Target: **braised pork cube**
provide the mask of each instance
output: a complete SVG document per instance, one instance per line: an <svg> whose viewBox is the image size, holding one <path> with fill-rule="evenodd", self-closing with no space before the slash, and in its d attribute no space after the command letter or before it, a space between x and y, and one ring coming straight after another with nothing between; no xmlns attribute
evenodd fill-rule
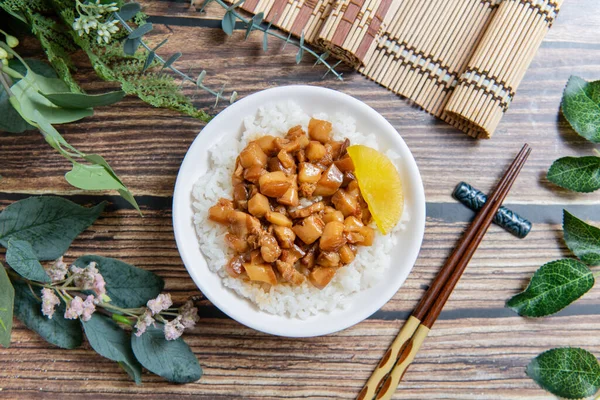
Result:
<svg viewBox="0 0 600 400"><path fill-rule="evenodd" d="M280 258L281 261L294 265L296 262L306 255L306 252L302 250L299 246L293 244L293 246L287 249L283 249Z"/></svg>
<svg viewBox="0 0 600 400"><path fill-rule="evenodd" d="M229 247L238 253L243 253L249 250L249 244L246 238L241 238L231 233L227 233L225 236L225 241L228 247Z"/></svg>
<svg viewBox="0 0 600 400"><path fill-rule="evenodd" d="M243 178L246 180L255 184L258 183L259 178L263 175L267 173L267 172L262 166L256 165L249 168L245 169L244 168Z"/></svg>
<svg viewBox="0 0 600 400"><path fill-rule="evenodd" d="M309 161L314 162L321 160L325 156L326 152L325 147L320 142L315 140L316 141L310 141L305 150L305 154Z"/></svg>
<svg viewBox="0 0 600 400"><path fill-rule="evenodd" d="M339 211L332 207L326 206L324 212L323 216L323 220L326 224L332 221L337 221L342 222L344 221L344 217L341 211Z"/></svg>
<svg viewBox="0 0 600 400"><path fill-rule="evenodd" d="M235 235L241 238L245 238L251 234L258 234L261 230L261 226L260 221L256 218L244 212L235 210L230 212L228 217L229 225L230 232Z"/></svg>
<svg viewBox="0 0 600 400"><path fill-rule="evenodd" d="M320 201L303 208L289 211L290 216L295 219L301 218L305 218L313 214L322 211L325 207L325 203L322 201Z"/></svg>
<svg viewBox="0 0 600 400"><path fill-rule="evenodd" d="M347 232L361 232L361 231L364 226L364 225L361 220L353 216L348 216L344 221L344 230Z"/></svg>
<svg viewBox="0 0 600 400"><path fill-rule="evenodd" d="M243 168L249 168L256 165L264 167L267 162L267 156L260 146L255 142L251 142L246 147L239 155L240 162Z"/></svg>
<svg viewBox="0 0 600 400"><path fill-rule="evenodd" d="M274 226L273 229L280 246L282 248L288 249L293 247L296 236L294 232L291 228L283 226Z"/></svg>
<svg viewBox="0 0 600 400"><path fill-rule="evenodd" d="M310 282L316 287L320 289L325 288L334 277L336 272L336 268L330 267L315 267L310 273L308 277Z"/></svg>
<svg viewBox="0 0 600 400"><path fill-rule="evenodd" d="M294 127L291 127L286 136L287 139L293 141L297 141L299 145L300 149L304 149L308 144L309 143L309 139L305 132L302 129L300 125Z"/></svg>
<svg viewBox="0 0 600 400"><path fill-rule="evenodd" d="M292 140L279 137L275 139L275 143L279 150L284 150L290 153L294 153L299 150L301 149L301 141L296 139Z"/></svg>
<svg viewBox="0 0 600 400"><path fill-rule="evenodd" d="M333 221L326 224L319 242L319 246L321 250L328 252L335 252L347 242L344 236L344 224L337 221Z"/></svg>
<svg viewBox="0 0 600 400"><path fill-rule="evenodd" d="M305 163L300 163L298 174L298 181L301 183L317 183L322 175L323 171L312 163Z"/></svg>
<svg viewBox="0 0 600 400"><path fill-rule="evenodd" d="M298 206L299 202L298 188L297 181L297 175L293 175L289 177L290 186L287 190L282 196L277 199L278 203L282 204L286 206L294 207Z"/></svg>
<svg viewBox="0 0 600 400"><path fill-rule="evenodd" d="M353 172L355 168L353 163L352 160L348 154L347 154L342 157L334 162L335 164L341 172Z"/></svg>
<svg viewBox="0 0 600 400"><path fill-rule="evenodd" d="M330 137L332 129L332 125L329 121L319 120L312 117L308 125L308 134L311 140L316 140L322 143L326 143L330 141Z"/></svg>
<svg viewBox="0 0 600 400"><path fill-rule="evenodd" d="M243 266L251 281L261 281L273 285L277 284L277 278L273 269L271 265L267 264L262 264L244 263Z"/></svg>
<svg viewBox="0 0 600 400"><path fill-rule="evenodd" d="M349 245L345 244L347 245L342 246L338 251L340 256L340 259L341 263L345 265L350 263L354 260L355 256L354 252Z"/></svg>
<svg viewBox="0 0 600 400"><path fill-rule="evenodd" d="M339 169L332 163L322 175L317 183L317 187L313 193L313 196L330 196L334 194L340 187L343 181L343 175Z"/></svg>
<svg viewBox="0 0 600 400"><path fill-rule="evenodd" d="M292 283L294 285L299 285L303 283L306 279L304 275L297 271L292 264L277 260L275 264L283 279L288 282Z"/></svg>
<svg viewBox="0 0 600 400"><path fill-rule="evenodd" d="M280 171L284 173L286 175L291 175L295 173L297 169L295 164L290 168L285 168L277 157L273 157L268 160L267 165L268 172L275 172Z"/></svg>
<svg viewBox="0 0 600 400"><path fill-rule="evenodd" d="M292 228L294 232L300 240L306 244L311 244L321 237L325 225L319 216L315 214L313 214L308 217L302 220L301 224L294 225Z"/></svg>
<svg viewBox="0 0 600 400"><path fill-rule="evenodd" d="M293 156L291 154L284 150L280 150L278 154L277 153L277 157L281 163L285 168L290 168L294 166L295 164L295 160Z"/></svg>
<svg viewBox="0 0 600 400"><path fill-rule="evenodd" d="M236 160L235 169L234 167L234 172L232 175L232 186L235 186L244 182L243 173L244 173L244 169L240 162L240 160L239 155Z"/></svg>
<svg viewBox="0 0 600 400"><path fill-rule="evenodd" d="M226 263L225 269L230 276L236 278L240 276L244 271L243 266L244 260L244 256L242 255L237 255L233 257L232 257L227 264Z"/></svg>
<svg viewBox="0 0 600 400"><path fill-rule="evenodd" d="M265 135L254 141L261 149L266 155L271 157L276 155L279 150L275 143L275 137L270 135Z"/></svg>
<svg viewBox="0 0 600 400"><path fill-rule="evenodd" d="M364 226L360 229L359 233L363 235L364 239L362 242L358 243L364 246L370 246L373 244L375 233L374 229L368 226Z"/></svg>
<svg viewBox="0 0 600 400"><path fill-rule="evenodd" d="M229 224L229 213L234 210L234 206L232 201L222 198L220 198L217 203L213 206L209 208L209 214L208 218L213 221L218 223L225 224Z"/></svg>
<svg viewBox="0 0 600 400"><path fill-rule="evenodd" d="M338 267L340 263L340 255L336 252L321 251L318 256L316 260L317 265L325 267Z"/></svg>
<svg viewBox="0 0 600 400"><path fill-rule="evenodd" d="M318 249L318 245L319 244L315 243L307 249L306 253L301 259L301 264L308 268L313 268L316 262L316 260Z"/></svg>
<svg viewBox="0 0 600 400"><path fill-rule="evenodd" d="M263 233L260 237L259 243L261 247L260 248L261 256L266 262L271 263L278 259L281 254L281 249L276 239L273 235L267 233Z"/></svg>
<svg viewBox="0 0 600 400"><path fill-rule="evenodd" d="M339 189L332 197L331 200L337 210L341 211L345 218L346 217L357 214L358 209L358 201L356 196L350 194L343 189Z"/></svg>
<svg viewBox="0 0 600 400"><path fill-rule="evenodd" d="M271 223L275 225L291 228L293 224L291 220L286 216L282 213L273 211L269 211L265 214L265 218Z"/></svg>
<svg viewBox="0 0 600 400"><path fill-rule="evenodd" d="M248 193L247 186L244 184L236 184L233 189L233 202L235 207L239 209L247 209Z"/></svg>
<svg viewBox="0 0 600 400"><path fill-rule="evenodd" d="M316 183L300 183L299 188L299 192L302 197L308 198L312 198L317 185Z"/></svg>
<svg viewBox="0 0 600 400"><path fill-rule="evenodd" d="M280 171L270 172L265 174L260 177L259 182L260 192L264 195L270 197L278 198L285 194L285 193L291 185L291 184L288 178L284 173Z"/></svg>
<svg viewBox="0 0 600 400"><path fill-rule="evenodd" d="M267 197L260 193L257 193L253 196L252 196L248 202L248 211L254 216L258 218L262 218L266 213L270 211L270 206L269 201Z"/></svg>

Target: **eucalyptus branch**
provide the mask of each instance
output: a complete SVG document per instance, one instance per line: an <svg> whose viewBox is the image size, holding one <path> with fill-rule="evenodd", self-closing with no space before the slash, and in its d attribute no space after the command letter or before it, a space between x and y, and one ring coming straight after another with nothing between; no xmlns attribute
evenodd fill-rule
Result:
<svg viewBox="0 0 600 400"><path fill-rule="evenodd" d="M244 0L241 1L230 6L222 0L206 0L204 6L213 1L226 10L226 14L229 13L236 19L238 19L247 26L246 38L252 30L257 30L262 32L266 35L269 35L278 39L283 40L286 44L290 43L299 49L299 50L296 60L299 63L305 51L316 58L315 64L323 64L328 70L324 77L329 73L332 73L338 80L343 80L342 73L337 72L335 68L343 61L340 60L333 65L325 61L329 55L328 51L322 54L316 52L304 44L304 36L302 35L299 41L291 40L291 34L287 37L270 29L271 24L265 27L259 22L262 22L262 13L255 15L255 19L258 15L260 20L257 24L254 18L247 18L241 15L236 9ZM266 50L266 37L263 45L263 49Z"/></svg>
<svg viewBox="0 0 600 400"><path fill-rule="evenodd" d="M139 44L150 53L152 58L150 61L156 60L163 65L163 68L167 68L180 77L184 82L187 81L191 82L197 87L207 92L216 97L215 107L219 100L228 100L231 104L237 99L237 92L233 91L229 98L223 96L224 87L218 92L204 85L202 81L205 75L205 71L204 70L196 80L173 66L171 60L166 60L159 55L155 53L156 49L152 49L140 36L139 40ZM113 17L118 20L125 30L130 34L135 30L120 16L118 12L113 13Z"/></svg>

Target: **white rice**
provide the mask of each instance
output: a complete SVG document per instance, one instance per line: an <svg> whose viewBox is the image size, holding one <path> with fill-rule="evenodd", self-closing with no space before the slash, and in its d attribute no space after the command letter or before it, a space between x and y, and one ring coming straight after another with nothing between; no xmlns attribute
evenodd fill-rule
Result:
<svg viewBox="0 0 600 400"><path fill-rule="evenodd" d="M290 101L286 103L261 107L256 115L247 116L244 120L245 130L240 137L224 139L209 149L209 167L206 174L200 177L194 186L193 191L194 222L201 249L211 270L220 275L224 285L255 304L261 309L269 313L304 319L320 312L330 312L337 308L343 308L348 305L350 296L354 293L371 287L381 279L390 264L390 252L397 242L395 232L404 229L409 216L405 208L401 221L390 234L383 236L377 230L373 246L359 246L355 260L350 264L339 269L330 283L321 291L308 282L298 286L281 283L274 286L258 282L245 281L229 276L224 267L234 254L225 244L224 237L227 232L226 227L208 219L208 209L222 197L231 199L232 193L231 177L236 159L242 149L252 140L265 134L284 136L291 127L299 125L306 131L311 116L306 113L295 103ZM332 122L334 139L341 140L346 137L350 139L351 144L363 144L378 149L378 145L374 134L366 135L356 131L355 121L350 115L338 114L330 116L320 112L312 117ZM385 154L398 166L400 158L396 152L389 150Z"/></svg>

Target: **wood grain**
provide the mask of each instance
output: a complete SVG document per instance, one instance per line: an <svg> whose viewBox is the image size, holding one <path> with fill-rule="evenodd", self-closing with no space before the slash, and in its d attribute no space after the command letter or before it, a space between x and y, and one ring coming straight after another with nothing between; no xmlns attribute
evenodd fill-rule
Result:
<svg viewBox="0 0 600 400"><path fill-rule="evenodd" d="M270 51L262 53L260 34L244 42L242 31L227 39L218 29L199 27L201 18L218 17L219 9L210 7L206 16L193 11L187 1L143 1L147 14L160 17L167 25L156 23L156 40L169 37L164 53L182 51L181 69L208 70L206 83L217 87L224 83L244 96L265 88L289 84L307 84L331 87L352 95L372 106L396 127L415 156L424 181L428 203L426 232L420 257L402 289L382 309L362 323L337 334L308 339L277 338L251 330L226 317L201 296L183 266L174 243L171 221L171 195L178 168L189 145L203 126L201 122L162 110L156 110L130 97L114 106L97 109L93 117L60 127L67 140L82 150L102 153L137 195L146 217L141 218L117 196L78 192L63 181L70 165L52 151L37 133L0 134L0 208L31 194L58 193L86 206L107 199L112 203L97 223L77 239L67 255L69 260L90 253L120 258L161 275L177 303L198 295L202 323L186 336L205 371L199 383L176 386L146 372L143 386L134 386L116 364L98 356L86 345L72 352L52 347L16 321L11 348L0 350L0 399L92 398L97 399L187 398L212 399L255 398L354 398L464 231L473 214L450 198L455 184L462 180L488 192L523 143L528 142L534 151L507 199L508 204L535 224L527 239L518 240L497 227L492 226L406 376L396 399L550 399L523 372L529 360L543 350L558 346L580 346L600 355L600 290L592 289L582 300L552 318L525 320L504 308L504 301L525 287L530 276L542 263L570 255L561 239L561 211L563 207L599 225L598 194L576 195L556 189L543 178L551 162L562 155L591 155L593 146L577 136L558 113L561 92L570 74L598 80L600 68L600 4L595 0L568 0L524 79L512 105L491 141L476 141L346 68L343 82L319 78L324 71L307 60L297 67L293 50L270 41ZM77 56L77 78L89 91L100 91L112 85L98 82L82 55ZM20 50L28 56L40 56L34 41L26 41ZM213 99L198 92L195 104L207 107Z"/></svg>

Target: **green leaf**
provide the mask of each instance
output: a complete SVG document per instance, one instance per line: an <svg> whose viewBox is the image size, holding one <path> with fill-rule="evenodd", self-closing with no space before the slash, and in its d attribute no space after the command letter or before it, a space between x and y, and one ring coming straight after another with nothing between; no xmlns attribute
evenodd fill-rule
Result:
<svg viewBox="0 0 600 400"><path fill-rule="evenodd" d="M8 94L0 87L0 115L3 115L0 119L0 131L3 131L13 133L20 133L28 130L35 129L35 127L26 122L10 103Z"/></svg>
<svg viewBox="0 0 600 400"><path fill-rule="evenodd" d="M134 55L137 50L141 44L141 38L138 38L134 39L126 39L124 42L123 46L123 50L126 55Z"/></svg>
<svg viewBox="0 0 600 400"><path fill-rule="evenodd" d="M30 329L37 333L48 342L62 348L69 349L77 348L81 345L83 336L79 322L76 320L68 320L64 318L65 306L62 302L57 307L52 319L48 318L41 313L41 302L33 294L27 284L22 281L16 280L13 282L15 293L14 313L15 317L21 321ZM39 289L35 295L40 295Z"/></svg>
<svg viewBox="0 0 600 400"><path fill-rule="evenodd" d="M122 184L111 175L103 166L97 165L87 165L74 162L72 170L65 174L65 178L69 184L78 188L86 190L115 190L124 188Z"/></svg>
<svg viewBox="0 0 600 400"><path fill-rule="evenodd" d="M142 71L143 72L145 72L151 65L154 60L156 55L155 51L150 51L144 63L144 65Z"/></svg>
<svg viewBox="0 0 600 400"><path fill-rule="evenodd" d="M299 64L303 58L304 50L303 45L304 47L304 32L302 32L300 39L299 45L299 49L296 56L296 63Z"/></svg>
<svg viewBox="0 0 600 400"><path fill-rule="evenodd" d="M163 40L156 46L154 48L152 51L156 52L156 51L166 43L167 43L168 39L169 38L166 38Z"/></svg>
<svg viewBox="0 0 600 400"><path fill-rule="evenodd" d="M222 30L229 36L231 36L233 32L235 26L236 18L232 10L226 12L222 20Z"/></svg>
<svg viewBox="0 0 600 400"><path fill-rule="evenodd" d="M39 75L43 76L47 78L58 78L56 72L51 65L43 61L35 59L28 59L30 58L24 60L29 68L35 73ZM20 73L21 75L25 76L27 72L27 68L22 62L15 58L9 61L9 67ZM12 80L16 83L18 80Z"/></svg>
<svg viewBox="0 0 600 400"><path fill-rule="evenodd" d="M10 344L11 335L13 318L14 292L15 293L13 286L7 274L6 270L0 262L0 343L3 347L8 348Z"/></svg>
<svg viewBox="0 0 600 400"><path fill-rule="evenodd" d="M52 282L43 267L38 260L32 246L28 241L16 239L9 240L6 255L6 262L20 275L28 280L46 283Z"/></svg>
<svg viewBox="0 0 600 400"><path fill-rule="evenodd" d="M79 120L87 116L93 115L93 109L67 109L58 107L53 104L40 93L47 93L68 92L69 90L62 80L55 78L47 78L37 74L32 71L28 71L25 77L11 87L11 89L19 103L22 115L27 119L37 122L39 118L36 118L36 111L47 120L50 124L58 124L71 122Z"/></svg>
<svg viewBox="0 0 600 400"><path fill-rule="evenodd" d="M119 16L125 21L127 21L134 17L137 13L141 11L141 6L137 3L127 3L122 6L118 12Z"/></svg>
<svg viewBox="0 0 600 400"><path fill-rule="evenodd" d="M48 196L32 197L19 201L8 206L0 213L0 242L4 247L8 247L8 241L12 239L25 240L31 243L36 255L39 260L54 260L64 254L73 240L77 236L94 222L104 209L107 202L103 202L92 208L83 207L63 198Z"/></svg>
<svg viewBox="0 0 600 400"><path fill-rule="evenodd" d="M206 71L204 70L202 70L200 74L198 76L196 81L196 85L200 88L206 75Z"/></svg>
<svg viewBox="0 0 600 400"><path fill-rule="evenodd" d="M167 341L164 336L161 324L160 327L149 326L145 333L138 337L134 335L131 336L133 352L140 363L150 371L172 382L181 383L187 383L197 381L202 376L202 370L196 357L186 343L180 338L175 340Z"/></svg>
<svg viewBox="0 0 600 400"><path fill-rule="evenodd" d="M592 192L600 188L600 157L590 156L582 157L564 157L557 160L553 163L548 172L547 177L549 181L557 185L570 190L583 193Z"/></svg>
<svg viewBox="0 0 600 400"><path fill-rule="evenodd" d="M265 31L263 37L262 47L264 52L266 52L268 49L268 35L267 31Z"/></svg>
<svg viewBox="0 0 600 400"><path fill-rule="evenodd" d="M571 76L565 88L561 104L562 112L567 120L578 134L587 139L595 143L600 143L600 81L587 82L576 76Z"/></svg>
<svg viewBox="0 0 600 400"><path fill-rule="evenodd" d="M575 259L563 259L550 262L539 268L533 276L528 286L524 292L518 294L507 301L506 306L512 309L522 316L533 317L542 317L558 312L582 296L593 287L595 280L593 274L586 265Z"/></svg>
<svg viewBox="0 0 600 400"><path fill-rule="evenodd" d="M111 300L111 304L124 308L136 308L146 305L147 301L158 296L162 291L164 287L164 281L152 272L135 267L120 260L93 255L87 255L77 259L74 264L82 269L91 262L96 262L98 270L103 276L106 283L107 293Z"/></svg>
<svg viewBox="0 0 600 400"><path fill-rule="evenodd" d="M562 398L575 399L587 398L597 393L600 388L600 366L597 359L592 353L580 348L555 348L542 353L532 360L527 367L526 374L545 390L553 394Z"/></svg>
<svg viewBox="0 0 600 400"><path fill-rule="evenodd" d="M129 32L128 39L138 39L149 32L153 29L153 27L152 23L146 23L142 25L141 25L130 33Z"/></svg>
<svg viewBox="0 0 600 400"><path fill-rule="evenodd" d="M166 60L163 66L163 68L168 68L176 61L182 56L182 52L178 52L174 54Z"/></svg>
<svg viewBox="0 0 600 400"><path fill-rule="evenodd" d="M593 266L600 265L600 229L588 224L569 213L567 210L563 210L563 228L565 241L570 250L582 261L588 265Z"/></svg>
<svg viewBox="0 0 600 400"><path fill-rule="evenodd" d="M129 336L125 331L121 329L110 319L96 313L87 321L81 321L87 338L92 348L100 355L121 364L129 375L135 380L136 384L141 384L141 366L135 357L131 348L131 341Z"/></svg>
<svg viewBox="0 0 600 400"><path fill-rule="evenodd" d="M47 99L57 106L65 108L78 109L84 109L110 105L119 101L126 95L124 91L119 90L101 94L93 95L78 93L65 92L61 93L41 94Z"/></svg>

